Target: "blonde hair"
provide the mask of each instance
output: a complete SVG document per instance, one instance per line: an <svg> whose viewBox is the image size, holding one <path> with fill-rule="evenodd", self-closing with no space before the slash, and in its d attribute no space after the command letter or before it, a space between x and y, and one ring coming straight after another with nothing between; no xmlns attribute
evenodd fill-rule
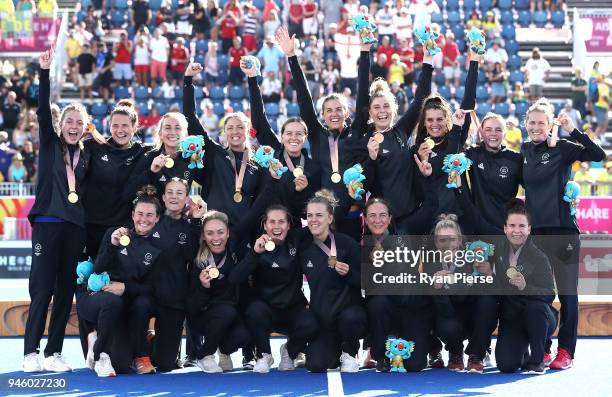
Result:
<svg viewBox="0 0 612 397"><path fill-rule="evenodd" d="M529 117L532 112L537 112L544 113L547 119L549 124L552 124L554 117L554 107L547 98L543 97L535 102L528 110L525 117L525 122L529 121Z"/></svg>
<svg viewBox="0 0 612 397"><path fill-rule="evenodd" d="M369 104L371 108L374 99L381 97L386 99L390 103L391 107L392 114L391 121L397 116L398 108L397 102L395 96L392 92L387 81L379 77L375 79L373 83L370 85L369 92L370 99Z"/></svg>
<svg viewBox="0 0 612 397"><path fill-rule="evenodd" d="M339 101L342 107L344 112L348 112L348 104L346 99L343 95L336 93L331 93L324 97L322 102L321 109L321 114L323 114L324 113L325 105L328 101L335 100Z"/></svg>
<svg viewBox="0 0 612 397"><path fill-rule="evenodd" d="M165 120L169 118L172 118L179 122L180 127L184 133L183 138L188 135L188 123L186 117L182 114L178 112L169 112L163 115L158 124L155 143L155 149L157 150L161 148L163 144L163 142L161 138L161 134Z"/></svg>
<svg viewBox="0 0 612 397"><path fill-rule="evenodd" d="M321 189L315 193L313 197L307 202L307 206L311 204L323 204L326 208L327 212L333 216L335 208L339 205L339 201L331 190L325 189ZM332 219L332 226L334 222Z"/></svg>
<svg viewBox="0 0 612 397"><path fill-rule="evenodd" d="M245 146L248 153L250 157L252 155L251 150L251 145L249 144L249 140L250 134L249 134L251 126L251 120L247 117L245 113L241 112L234 112L226 115L223 121L223 129L222 133L227 137L226 130L227 122L232 119L237 119L245 125ZM229 141L228 146L229 148Z"/></svg>
<svg viewBox="0 0 612 397"><path fill-rule="evenodd" d="M462 236L461 226L458 223L458 219L457 215L450 213L452 214L441 214L438 216L438 220L434 228L434 235L438 235L439 231L444 228L450 228L455 230L458 236Z"/></svg>
<svg viewBox="0 0 612 397"><path fill-rule="evenodd" d="M72 102L66 106L62 109L60 114L59 123L60 129L68 112L72 112L75 111L80 113L83 119L84 126L86 126L90 119L89 115L85 107L81 103Z"/></svg>
<svg viewBox="0 0 612 397"><path fill-rule="evenodd" d="M490 112L488 112L484 117L481 122L481 127L484 128L484 125L486 121L494 119L499 121L501 123L502 127L503 134L505 134L506 130L506 120L500 115L496 113Z"/></svg>
<svg viewBox="0 0 612 397"><path fill-rule="evenodd" d="M229 231L229 221L228 216L224 213L219 211L211 210L206 213L202 218L201 222L202 222L201 232L199 244L199 249L195 259L196 266L200 269L204 269L208 264L208 258L210 251L206 243L204 230L207 223L211 221L216 220L220 221L225 224Z"/></svg>

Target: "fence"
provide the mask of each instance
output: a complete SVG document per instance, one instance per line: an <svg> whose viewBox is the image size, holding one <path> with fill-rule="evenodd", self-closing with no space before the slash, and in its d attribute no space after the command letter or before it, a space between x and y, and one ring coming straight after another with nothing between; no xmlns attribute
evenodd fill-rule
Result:
<svg viewBox="0 0 612 397"><path fill-rule="evenodd" d="M18 197L33 196L35 195L36 185L33 183L11 182L4 182L0 184L0 196L14 196Z"/></svg>

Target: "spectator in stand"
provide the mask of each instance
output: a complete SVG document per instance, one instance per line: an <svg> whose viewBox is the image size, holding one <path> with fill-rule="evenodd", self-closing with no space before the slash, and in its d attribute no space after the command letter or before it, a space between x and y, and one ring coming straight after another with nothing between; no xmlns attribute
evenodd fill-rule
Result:
<svg viewBox="0 0 612 397"><path fill-rule="evenodd" d="M243 14L240 3L238 0L228 0L230 1L226 2L223 8L223 12L226 13L231 13L236 17L237 21L241 21L242 20L244 15Z"/></svg>
<svg viewBox="0 0 612 397"><path fill-rule="evenodd" d="M411 38L408 38L399 40L399 47L397 53L399 54L401 62L407 66L407 72L404 77L405 84L409 86L413 84L414 80L414 62L415 52L412 47L412 42Z"/></svg>
<svg viewBox="0 0 612 397"><path fill-rule="evenodd" d="M100 96L107 102L110 97L110 90L113 78L114 57L112 49L108 48L103 41L101 44L100 50L97 55L98 59L97 60L99 91Z"/></svg>
<svg viewBox="0 0 612 397"><path fill-rule="evenodd" d="M592 196L592 187L595 182L595 179L592 174L590 168L590 162L580 162L580 169L574 174L573 180L580 185L580 196Z"/></svg>
<svg viewBox="0 0 612 397"><path fill-rule="evenodd" d="M408 100L407 96L405 92L397 81L395 81L390 84L391 91L395 97L396 102L398 106L397 110L398 114L404 114L407 109Z"/></svg>
<svg viewBox="0 0 612 397"><path fill-rule="evenodd" d="M376 52L377 55L383 53L387 56L385 66L388 69L391 64L392 60L392 55L398 52L397 51L397 50L390 45L390 40L389 36L383 36L380 42L381 45L378 48Z"/></svg>
<svg viewBox="0 0 612 397"><path fill-rule="evenodd" d="M386 80L390 70L386 67L387 61L387 55L383 52L376 55L376 62L372 64L371 69L372 79L381 78Z"/></svg>
<svg viewBox="0 0 612 397"><path fill-rule="evenodd" d="M12 146L9 140L9 134L5 131L0 131L0 172L4 177L5 180L8 176L8 170L10 166L11 159L16 152L16 151Z"/></svg>
<svg viewBox="0 0 612 397"><path fill-rule="evenodd" d="M334 92L337 92L340 78L339 71L335 66L332 59L327 59L325 63L325 68L322 73L321 77L324 85L324 95L328 95Z"/></svg>
<svg viewBox="0 0 612 397"><path fill-rule="evenodd" d="M212 102L208 98L204 102L204 110L203 114L200 119L202 125L207 132L210 139L218 142L219 130L219 118L213 111L214 107Z"/></svg>
<svg viewBox="0 0 612 397"><path fill-rule="evenodd" d="M582 78L582 70L579 66L574 69L574 77L571 82L572 88L572 97L573 107L580 112L581 116L586 116L587 113L586 108L588 84L587 81Z"/></svg>
<svg viewBox="0 0 612 397"><path fill-rule="evenodd" d="M529 91L529 97L532 103L533 103L543 96L543 87L547 79L548 80L551 68L549 63L542 57L539 48L535 47L532 51L532 57L527 61L523 70L525 75L526 84Z"/></svg>
<svg viewBox="0 0 612 397"><path fill-rule="evenodd" d="M193 17L193 31L195 35L196 40L201 40L205 39L206 35L210 31L212 23L206 8L204 6L203 2L197 1L195 7Z"/></svg>
<svg viewBox="0 0 612 397"><path fill-rule="evenodd" d="M78 69L79 74L78 78L78 82L81 100L86 99L92 99L91 92L93 84L94 75L96 72L96 58L91 54L90 45L86 43L83 46L82 52L77 59Z"/></svg>
<svg viewBox="0 0 612 397"><path fill-rule="evenodd" d="M394 19L396 15L396 11L393 7L393 3L390 1L385 1L383 8L378 11L375 16L375 20L378 28L379 39L386 36L390 39L394 39L396 32L396 27L394 23Z"/></svg>
<svg viewBox="0 0 612 397"><path fill-rule="evenodd" d="M148 80L149 66L151 62L150 51L149 45L144 36L140 36L137 40L137 43L134 49L134 68L136 80L137 84L145 86L148 86Z"/></svg>
<svg viewBox="0 0 612 397"><path fill-rule="evenodd" d="M19 121L17 128L13 130L12 142L15 148L19 148L23 147L24 143L31 137L30 131L38 126L34 123L29 123L25 117Z"/></svg>
<svg viewBox="0 0 612 397"><path fill-rule="evenodd" d="M217 42L213 41L208 41L208 50L205 56L204 61L204 69L206 86L209 93L213 85L216 84L218 80L219 74L219 70L217 48Z"/></svg>
<svg viewBox="0 0 612 397"><path fill-rule="evenodd" d="M337 25L337 33L344 34L349 34L353 33L350 18L351 14L346 4L342 8L341 13L340 20Z"/></svg>
<svg viewBox="0 0 612 397"><path fill-rule="evenodd" d="M337 52L335 48L335 36L337 32L337 25L334 23L329 26L329 31L327 37L324 41L324 59L332 59L335 63L337 60Z"/></svg>
<svg viewBox="0 0 612 397"><path fill-rule="evenodd" d="M253 54L257 49L258 45L257 40L259 29L260 20L257 8L250 4L246 3L245 2L244 6L244 19L242 33L243 43L246 50L248 54Z"/></svg>
<svg viewBox="0 0 612 397"><path fill-rule="evenodd" d="M57 11L58 9L57 1L55 0L40 0L38 4L38 15L41 17L53 17Z"/></svg>
<svg viewBox="0 0 612 397"><path fill-rule="evenodd" d="M606 145L607 141L605 137L609 122L608 113L610 109L610 85L606 80L604 75L601 73L597 79L597 89L596 96L592 99L594 100L593 107L593 112L597 122L597 127L595 132L602 145Z"/></svg>
<svg viewBox="0 0 612 397"><path fill-rule="evenodd" d="M164 34L174 34L175 28L173 21L173 13L169 5L168 6L165 2L160 8L157 13L156 20L156 25L159 27L166 24L169 25L165 27ZM169 40L175 38L173 37L168 37Z"/></svg>
<svg viewBox="0 0 612 397"><path fill-rule="evenodd" d="M600 172L596 179L596 192L597 196L610 196L612 191L612 161L608 160L605 164L605 172Z"/></svg>
<svg viewBox="0 0 612 397"><path fill-rule="evenodd" d="M321 73L320 72L319 62L317 52L313 52L309 57L305 53L299 57L299 61L304 74L312 97L315 104L320 95L320 85L318 80Z"/></svg>
<svg viewBox="0 0 612 397"><path fill-rule="evenodd" d="M303 57L310 60L315 60L318 67L318 61L322 59L322 55L320 50L318 46L318 41L317 36L313 35L308 38L308 43L307 47L303 50Z"/></svg>
<svg viewBox="0 0 612 397"><path fill-rule="evenodd" d="M355 115L356 109L356 101L352 94L351 88L347 87L346 86L343 90L343 95L345 98L348 109L350 113L350 117L353 119Z"/></svg>
<svg viewBox="0 0 612 397"><path fill-rule="evenodd" d="M23 163L23 159L22 155L18 152L13 156L11 160L11 164L8 170L8 175L7 182L18 182L20 183L27 182L28 178L27 170Z"/></svg>
<svg viewBox="0 0 612 397"><path fill-rule="evenodd" d="M161 120L161 116L156 106L153 104L150 114L144 118L142 115L139 115L140 120L139 121L140 125L145 128L144 133L145 137L152 136L152 132L160 121Z"/></svg>
<svg viewBox="0 0 612 397"><path fill-rule="evenodd" d="M17 95L14 91L10 91L7 96L6 103L0 105L0 113L2 116L3 122L0 128L1 128L8 133L8 140L11 140L12 132L16 127L18 123L21 112L21 105L17 101Z"/></svg>
<svg viewBox="0 0 612 397"><path fill-rule="evenodd" d="M285 57L281 50L275 44L273 36L267 36L265 40L265 44L260 50L257 55L262 65L262 74L272 71L278 75L282 69L284 71Z"/></svg>
<svg viewBox="0 0 612 397"><path fill-rule="evenodd" d="M36 13L36 4L32 1L34 0L18 0L15 9L20 12L26 12L32 14Z"/></svg>
<svg viewBox="0 0 612 397"><path fill-rule="evenodd" d="M409 7L409 14L413 16L413 26L415 29L421 26L431 24L431 15L435 13L440 13L440 9L435 1L429 0L413 0Z"/></svg>
<svg viewBox="0 0 612 397"><path fill-rule="evenodd" d="M433 33L438 33L438 37L435 41L437 45L440 49L443 49L446 41L445 36L441 31L441 26L436 23L431 23L431 29ZM432 62L435 70L441 70L443 66L443 52L441 51L434 55Z"/></svg>
<svg viewBox="0 0 612 397"><path fill-rule="evenodd" d="M5 18L11 15L14 15L15 11L15 5L12 0L0 0L0 18Z"/></svg>
<svg viewBox="0 0 612 397"><path fill-rule="evenodd" d="M237 30L240 20L236 15L236 13L225 8L223 14L219 20L218 23L221 29L222 51L223 54L227 54L232 46L233 40L237 35Z"/></svg>
<svg viewBox="0 0 612 397"><path fill-rule="evenodd" d="M181 36L188 40L191 38L193 29L192 22L193 9L192 5L186 0L179 0L178 5L176 11L175 19L176 23L176 33Z"/></svg>
<svg viewBox="0 0 612 397"><path fill-rule="evenodd" d="M34 109L38 107L38 99L39 83L38 72L34 72L33 74L28 76L23 86L23 90L26 107L31 109L34 108Z"/></svg>
<svg viewBox="0 0 612 397"><path fill-rule="evenodd" d="M264 103L274 102L278 103L281 98L280 93L282 90L282 85L280 81L275 73L270 71L266 75L263 79L261 86L262 97Z"/></svg>
<svg viewBox="0 0 612 397"><path fill-rule="evenodd" d="M134 0L132 4L132 11L131 13L132 25L135 31L139 30L140 26L148 26L151 20L152 16L151 10L148 1L144 0Z"/></svg>
<svg viewBox="0 0 612 397"><path fill-rule="evenodd" d="M459 87L460 81L461 70L458 59L460 52L456 43L455 38L453 33L449 31L446 35L445 45L442 47L443 61L443 69L447 87L452 84L455 87Z"/></svg>
<svg viewBox="0 0 612 397"><path fill-rule="evenodd" d="M272 9L269 13L267 18L265 19L264 26L264 33L265 37L270 37L274 35L276 31L281 25L278 12L276 9ZM275 0L270 0L273 1Z"/></svg>
<svg viewBox="0 0 612 397"><path fill-rule="evenodd" d="M229 51L229 64L230 68L229 75L229 80L230 84L237 85L244 85L244 75L240 68L240 61L242 57L247 55L245 48L242 45L242 40L240 36L236 36L233 41L233 47Z"/></svg>
<svg viewBox="0 0 612 397"><path fill-rule="evenodd" d="M573 122L576 127L582 124L582 114L577 110L573 106L572 99L567 99L564 103L564 107L561 111L562 113L566 113ZM559 132L560 136L569 140L571 131L567 131L560 127Z"/></svg>
<svg viewBox="0 0 612 397"><path fill-rule="evenodd" d="M487 77L491 83L491 104L494 105L495 103L504 102L506 98L507 73L501 63L496 62L493 67L492 71L487 73Z"/></svg>
<svg viewBox="0 0 612 397"><path fill-rule="evenodd" d="M501 26L498 20L494 11L490 10L486 12L486 20L482 23L482 27L487 37L500 37L501 31Z"/></svg>
<svg viewBox="0 0 612 397"><path fill-rule="evenodd" d="M389 68L387 80L390 86L394 82L398 82L402 87L405 83L404 77L408 70L407 66L401 62L399 54L396 53L392 55L392 62Z"/></svg>
<svg viewBox="0 0 612 397"><path fill-rule="evenodd" d="M23 162L27 172L28 177L27 182L35 182L36 176L36 172L37 156L34 150L33 144L31 140L26 140L23 145L21 152L23 158Z"/></svg>
<svg viewBox="0 0 612 397"><path fill-rule="evenodd" d="M522 141L522 133L519 127L519 123L516 117L511 116L506 119L506 134L504 135L505 143L508 149L516 152L520 152L520 148Z"/></svg>
<svg viewBox="0 0 612 397"><path fill-rule="evenodd" d="M395 15L393 24L396 30L396 42L399 43L404 40L411 39L412 35L412 19L408 12L408 8L402 7L399 11L399 15Z"/></svg>
<svg viewBox="0 0 612 397"><path fill-rule="evenodd" d="M334 23L336 27L341 19L341 14L343 6L343 0L320 0L320 9L322 10L324 17L323 21L324 31L325 38L328 38L330 33L330 28Z"/></svg>
<svg viewBox="0 0 612 397"><path fill-rule="evenodd" d="M218 39L218 26L216 23L218 20L220 15L222 15L222 10L219 6L217 0L207 0L206 14L210 24L210 28L207 28L206 31L210 40L217 41Z"/></svg>
<svg viewBox="0 0 612 397"><path fill-rule="evenodd" d="M71 29L68 34L68 37L64 45L68 58L68 65L71 78L74 84L78 84L78 73L76 60L81 52L81 42L79 42L75 36L75 30Z"/></svg>
<svg viewBox="0 0 612 397"><path fill-rule="evenodd" d="M486 52L484 56L485 63L487 70L492 70L493 66L497 63L501 63L504 69L506 69L506 65L508 61L508 56L506 51L501 46L501 42L498 38L494 38L492 42L491 47Z"/></svg>
<svg viewBox="0 0 612 397"><path fill-rule="evenodd" d="M290 3L288 11L288 25L289 35L291 36L295 35L296 37L301 39L304 35L302 23L304 18L304 7L301 0L290 0Z"/></svg>
<svg viewBox="0 0 612 397"><path fill-rule="evenodd" d="M170 57L171 69L173 80L175 85L183 84L182 82L185 70L190 61L190 54L189 50L185 45L185 39L182 37L178 37L175 42L171 51Z"/></svg>
<svg viewBox="0 0 612 397"><path fill-rule="evenodd" d="M306 0L303 7L304 12L303 17L302 23L303 33L305 37L318 34L318 22L317 17L318 11L318 7L317 3L313 0Z"/></svg>
<svg viewBox="0 0 612 397"><path fill-rule="evenodd" d="M132 66L131 64L132 58L133 45L125 33L121 33L119 42L115 46L115 65L113 69L113 77L116 81L120 81L121 85L130 86L133 75Z"/></svg>
<svg viewBox="0 0 612 397"><path fill-rule="evenodd" d="M151 80L156 83L158 83L160 79L162 82L166 80L168 63L170 52L170 45L167 38L163 36L161 31L158 27L155 31L150 43L151 55Z"/></svg>
<svg viewBox="0 0 612 397"><path fill-rule="evenodd" d="M85 17L83 21L85 24L85 29L90 32L92 32L97 39L103 38L101 37L97 31L98 24L99 18L95 15L93 6L89 6L87 9Z"/></svg>
<svg viewBox="0 0 612 397"><path fill-rule="evenodd" d="M468 31L469 30L473 27L477 27L475 28L480 29L482 28L482 23L480 15L478 11L477 10L473 10L468 21L466 23L466 27Z"/></svg>
<svg viewBox="0 0 612 397"><path fill-rule="evenodd" d="M512 103L516 104L519 103L526 103L528 102L523 88L523 84L520 82L515 82L514 89L512 93Z"/></svg>
<svg viewBox="0 0 612 397"><path fill-rule="evenodd" d="M277 15L280 11L280 9L275 0L265 0L263 11L263 20L266 21L269 19L269 16L272 11L276 11Z"/></svg>

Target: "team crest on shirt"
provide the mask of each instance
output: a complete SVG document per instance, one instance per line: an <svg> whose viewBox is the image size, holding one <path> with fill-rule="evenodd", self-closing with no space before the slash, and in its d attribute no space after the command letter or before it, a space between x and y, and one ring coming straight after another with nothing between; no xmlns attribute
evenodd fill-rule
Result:
<svg viewBox="0 0 612 397"><path fill-rule="evenodd" d="M166 178L165 175L162 175L159 180L161 182L166 182Z"/></svg>
<svg viewBox="0 0 612 397"><path fill-rule="evenodd" d="M296 256L296 248L292 248L289 250L289 254L292 256Z"/></svg>
<svg viewBox="0 0 612 397"><path fill-rule="evenodd" d="M178 237L179 239L178 243L181 244L185 244L186 242L187 235L184 233L179 233Z"/></svg>
<svg viewBox="0 0 612 397"><path fill-rule="evenodd" d="M128 166L131 165L131 164L133 160L133 156L131 156L127 158L125 164L126 165Z"/></svg>
<svg viewBox="0 0 612 397"><path fill-rule="evenodd" d="M109 160L107 154L106 154L102 156L101 159L103 161L108 162Z"/></svg>
<svg viewBox="0 0 612 397"><path fill-rule="evenodd" d="M37 256L40 256L42 253L42 245L40 243L36 243L38 244L35 244L34 249L35 252L33 253Z"/></svg>
<svg viewBox="0 0 612 397"><path fill-rule="evenodd" d="M146 253L145 256L145 260L143 262L146 266L150 265L150 261L152 258L152 257L151 253Z"/></svg>
<svg viewBox="0 0 612 397"><path fill-rule="evenodd" d="M306 266L306 267L311 268L315 267L314 266L311 260L309 260Z"/></svg>
<svg viewBox="0 0 612 397"><path fill-rule="evenodd" d="M549 161L549 155L548 153L544 153L542 156L542 164L547 164Z"/></svg>
<svg viewBox="0 0 612 397"><path fill-rule="evenodd" d="M160 238L160 234L156 231L153 235L154 238Z"/></svg>
<svg viewBox="0 0 612 397"><path fill-rule="evenodd" d="M503 166L500 168L500 172L499 176L502 178L507 178L509 170L507 166Z"/></svg>
<svg viewBox="0 0 612 397"><path fill-rule="evenodd" d="M237 262L237 257L235 253L232 253L231 256L234 262Z"/></svg>
<svg viewBox="0 0 612 397"><path fill-rule="evenodd" d="M127 250L128 249L124 248L119 252L122 254L127 256L128 255Z"/></svg>
<svg viewBox="0 0 612 397"><path fill-rule="evenodd" d="M184 178L185 180L189 180L190 176L190 171L185 171L184 174Z"/></svg>

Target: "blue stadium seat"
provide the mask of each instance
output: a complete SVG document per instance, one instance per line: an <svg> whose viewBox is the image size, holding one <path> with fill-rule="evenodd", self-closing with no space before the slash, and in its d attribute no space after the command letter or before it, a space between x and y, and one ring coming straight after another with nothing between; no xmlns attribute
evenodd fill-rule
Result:
<svg viewBox="0 0 612 397"><path fill-rule="evenodd" d="M479 3L479 8L483 14L487 12L492 6L493 0L480 0Z"/></svg>
<svg viewBox="0 0 612 397"><path fill-rule="evenodd" d="M265 0L253 0L253 6L255 6L258 10L263 11L265 4Z"/></svg>
<svg viewBox="0 0 612 397"><path fill-rule="evenodd" d="M518 54L518 52L520 49L520 47L518 43L514 40L507 40L504 47L506 51L509 55L516 54Z"/></svg>
<svg viewBox="0 0 612 397"><path fill-rule="evenodd" d="M223 86L227 85L229 81L229 76L227 67L225 68L220 70L219 73L218 80L218 84L222 85Z"/></svg>
<svg viewBox="0 0 612 397"><path fill-rule="evenodd" d="M92 6L91 0L81 0L81 9L83 10L87 10L87 9L91 4Z"/></svg>
<svg viewBox="0 0 612 397"><path fill-rule="evenodd" d="M229 98L234 101L242 100L244 97L244 92L241 86L232 86L229 91Z"/></svg>
<svg viewBox="0 0 612 397"><path fill-rule="evenodd" d="M441 86L445 84L445 77L441 70L438 72L436 72L434 79L435 83L439 86Z"/></svg>
<svg viewBox="0 0 612 397"><path fill-rule="evenodd" d="M458 11L459 9L459 1L457 0L447 0L446 3L446 7L447 11Z"/></svg>
<svg viewBox="0 0 612 397"><path fill-rule="evenodd" d="M502 37L506 40L514 40L516 39L516 35L515 28L513 25L504 25L502 28Z"/></svg>
<svg viewBox="0 0 612 397"><path fill-rule="evenodd" d="M530 1L528 0L515 0L515 8L520 11L523 10L527 10L529 9Z"/></svg>
<svg viewBox="0 0 612 397"><path fill-rule="evenodd" d="M161 5L163 2L163 0L149 0L149 7L150 7L152 11L156 11L160 9Z"/></svg>
<svg viewBox="0 0 612 397"><path fill-rule="evenodd" d="M524 118L529 107L529 104L525 102L523 102L515 104L515 113L517 117L521 119Z"/></svg>
<svg viewBox="0 0 612 397"><path fill-rule="evenodd" d="M271 117L277 117L280 113L280 109L278 103L274 103L272 102L270 103L266 103L265 106L265 110L267 115Z"/></svg>
<svg viewBox="0 0 612 397"><path fill-rule="evenodd" d="M128 9L128 1L126 0L115 0L114 5L115 9L122 11L124 11Z"/></svg>
<svg viewBox="0 0 612 397"><path fill-rule="evenodd" d="M465 26L461 24L456 24L451 27L451 29L456 39L460 39L465 38L466 33L465 32Z"/></svg>
<svg viewBox="0 0 612 397"><path fill-rule="evenodd" d="M77 13L77 21L78 23L82 22L85 18L86 16L86 12L82 10Z"/></svg>
<svg viewBox="0 0 612 397"><path fill-rule="evenodd" d="M196 52L202 54L206 52L207 52L208 43L207 40L201 39L203 40L198 40L196 43Z"/></svg>
<svg viewBox="0 0 612 397"><path fill-rule="evenodd" d="M93 124L94 124L98 132L103 133L104 130L103 125L103 119L99 118L94 118L93 120Z"/></svg>
<svg viewBox="0 0 612 397"><path fill-rule="evenodd" d="M104 103L94 103L91 107L90 112L92 116L97 117L103 117L107 115L108 113L108 108L106 104Z"/></svg>
<svg viewBox="0 0 612 397"><path fill-rule="evenodd" d="M487 102L483 101L477 103L476 112L478 116L478 117L482 119L487 113L491 111L491 105Z"/></svg>
<svg viewBox="0 0 612 397"><path fill-rule="evenodd" d="M460 75L460 80L461 82L465 82L467 78L467 71L465 70L461 70Z"/></svg>
<svg viewBox="0 0 612 397"><path fill-rule="evenodd" d="M448 100L450 100L451 96L451 92L449 87L444 85L439 87L438 88L438 94Z"/></svg>
<svg viewBox="0 0 612 397"><path fill-rule="evenodd" d="M216 115L220 117L221 117L225 114L225 110L222 102L214 102L213 105L213 110Z"/></svg>
<svg viewBox="0 0 612 397"><path fill-rule="evenodd" d="M554 109L554 113L555 117L558 116L562 109L563 109L564 105L562 102L555 102L557 103L553 103Z"/></svg>
<svg viewBox="0 0 612 397"><path fill-rule="evenodd" d="M198 101L203 99L204 97L204 92L202 87L200 86L195 86L194 89L195 95L195 99L198 100Z"/></svg>
<svg viewBox="0 0 612 397"><path fill-rule="evenodd" d="M524 76L522 72L518 70L514 70L516 71L511 72L509 76L509 80L513 87L513 85L517 82L521 82L521 84L524 80Z"/></svg>
<svg viewBox="0 0 612 397"><path fill-rule="evenodd" d="M128 21L127 31L128 39L132 41L134 39L135 35L135 31L134 26L133 26L130 24L128 24L132 21Z"/></svg>
<svg viewBox="0 0 612 397"><path fill-rule="evenodd" d="M461 87L457 87L455 94L455 97L458 101L462 100L464 96L465 90L464 86L459 86Z"/></svg>
<svg viewBox="0 0 612 397"><path fill-rule="evenodd" d="M147 100L149 95L148 88L144 86L137 86L134 90L134 96L136 100Z"/></svg>
<svg viewBox="0 0 612 397"><path fill-rule="evenodd" d="M456 43L460 52L461 53L465 53L467 50L467 46L465 40L461 38L456 38Z"/></svg>
<svg viewBox="0 0 612 397"><path fill-rule="evenodd" d="M157 110L160 115L164 115L167 111L168 108L166 104L160 101L158 101L154 103L154 106Z"/></svg>
<svg viewBox="0 0 612 397"><path fill-rule="evenodd" d="M204 63L205 58L204 55L200 54L198 54L194 56L194 62L203 65Z"/></svg>
<svg viewBox="0 0 612 397"><path fill-rule="evenodd" d="M443 15L440 13L433 13L431 17L431 21L434 23L442 24L444 21Z"/></svg>
<svg viewBox="0 0 612 397"><path fill-rule="evenodd" d="M299 117L300 113L299 105L298 105L295 103L289 103L287 106L287 116L290 117Z"/></svg>
<svg viewBox="0 0 612 397"><path fill-rule="evenodd" d="M476 4L475 0L464 0L463 4L463 8L465 13L471 13L475 8L476 10Z"/></svg>
<svg viewBox="0 0 612 397"><path fill-rule="evenodd" d="M516 55L510 55L508 60L507 65L510 70L520 69L522 62L520 56Z"/></svg>
<svg viewBox="0 0 612 397"><path fill-rule="evenodd" d="M497 6L502 10L508 10L512 9L512 0L499 0Z"/></svg>
<svg viewBox="0 0 612 397"><path fill-rule="evenodd" d="M116 86L114 90L114 95L116 100L124 99L129 97L129 92L127 87L123 86Z"/></svg>
<svg viewBox="0 0 612 397"><path fill-rule="evenodd" d="M404 90L405 93L408 99L410 100L414 98L414 93L411 87L410 86L406 86ZM418 82L418 78L414 80L417 80Z"/></svg>
<svg viewBox="0 0 612 397"><path fill-rule="evenodd" d="M232 103L231 101L231 106L234 112L242 112L244 109L241 101L233 101Z"/></svg>
<svg viewBox="0 0 612 397"><path fill-rule="evenodd" d="M544 28L548 20L546 11L535 11L533 14L533 21L537 28Z"/></svg>
<svg viewBox="0 0 612 397"><path fill-rule="evenodd" d="M181 99L183 95L183 90L182 86L176 86L174 89L174 98L177 99Z"/></svg>
<svg viewBox="0 0 612 397"><path fill-rule="evenodd" d="M436 3L441 10L444 6L445 0L435 0Z"/></svg>
<svg viewBox="0 0 612 397"><path fill-rule="evenodd" d="M512 11L510 10L503 10L505 11L501 12L500 18L500 22L503 24L512 24L514 21L514 15Z"/></svg>
<svg viewBox="0 0 612 397"><path fill-rule="evenodd" d="M144 102L139 102L137 105L137 107L139 115L146 116L150 115L149 114L149 108L148 103Z"/></svg>
<svg viewBox="0 0 612 397"><path fill-rule="evenodd" d="M518 12L518 22L521 27L527 27L530 25L531 21L531 12L527 10L523 10Z"/></svg>
<svg viewBox="0 0 612 397"><path fill-rule="evenodd" d="M125 23L126 19L126 15L125 11L113 10L111 14L111 23L115 28L119 28Z"/></svg>
<svg viewBox="0 0 612 397"><path fill-rule="evenodd" d="M487 82L487 77L486 73L478 73L477 76L477 83L482 85L483 84Z"/></svg>
<svg viewBox="0 0 612 397"><path fill-rule="evenodd" d="M214 101L222 101L225 97L224 91L222 86L213 86L210 92L210 98Z"/></svg>
<svg viewBox="0 0 612 397"><path fill-rule="evenodd" d="M161 98L163 95L163 91L161 87L162 86L157 86L152 89L152 91L151 96L154 98Z"/></svg>
<svg viewBox="0 0 612 397"><path fill-rule="evenodd" d="M551 21L555 28L562 28L565 23L565 14L563 11L557 10L552 13Z"/></svg>
<svg viewBox="0 0 612 397"><path fill-rule="evenodd" d="M447 20L449 24L457 24L461 22L461 20L459 12L455 11L449 11L448 13Z"/></svg>
<svg viewBox="0 0 612 397"><path fill-rule="evenodd" d="M489 96L489 93L487 87L484 85L478 85L476 89L476 96L477 100L482 101L486 100Z"/></svg>
<svg viewBox="0 0 612 397"><path fill-rule="evenodd" d="M495 106L495 112L499 114L504 117L508 117L509 113L509 104L505 102L501 102L503 103L496 103Z"/></svg>
<svg viewBox="0 0 612 397"><path fill-rule="evenodd" d="M229 57L226 55L222 54L218 56L218 64L219 70L222 70L228 68L229 62ZM221 46L219 46L219 49L221 49Z"/></svg>

